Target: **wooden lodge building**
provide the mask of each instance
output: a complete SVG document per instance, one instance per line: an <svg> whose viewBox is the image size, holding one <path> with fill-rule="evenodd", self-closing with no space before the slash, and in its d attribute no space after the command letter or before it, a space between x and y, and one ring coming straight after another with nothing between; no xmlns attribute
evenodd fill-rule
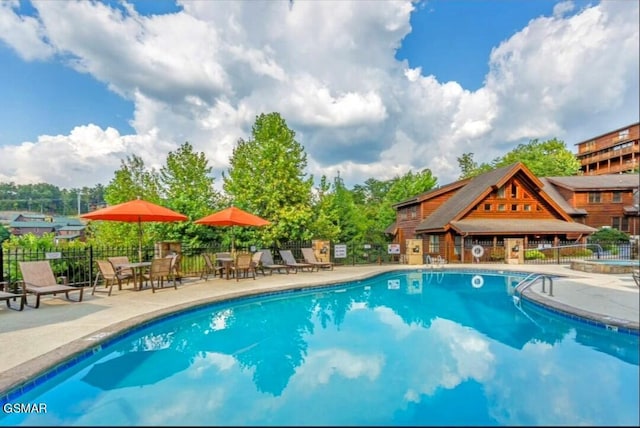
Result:
<svg viewBox="0 0 640 428"><path fill-rule="evenodd" d="M457 181L395 204L396 220L386 231L400 247L400 253L410 258L413 253L423 256L440 257L452 263L468 263L479 259L517 263L523 263L525 249L554 247L568 242L581 244L604 223L610 226L611 216L622 224L624 218L625 225L638 224L638 207L633 208L634 191L637 198L638 174L614 175L618 179L624 178L624 185L599 175L599 186L595 177L566 177L539 179L522 163L518 162L472 178ZM602 215L588 216L589 208L599 197ZM579 183L582 178L591 179L589 183Z"/></svg>

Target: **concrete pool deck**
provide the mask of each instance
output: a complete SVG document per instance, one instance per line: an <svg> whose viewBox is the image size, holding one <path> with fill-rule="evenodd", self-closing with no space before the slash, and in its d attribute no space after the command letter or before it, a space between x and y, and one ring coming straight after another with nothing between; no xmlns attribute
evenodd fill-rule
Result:
<svg viewBox="0 0 640 428"><path fill-rule="evenodd" d="M58 364L108 338L158 316L203 304L263 293L335 284L364 279L383 272L408 269L451 269L476 270L480 273L491 271L535 272L558 276L553 280L553 296L548 296L549 286L547 282L546 293L542 293L542 281L536 281L522 296L559 310L595 320L608 325L639 330L640 290L630 274L598 274L571 270L568 265L451 264L442 267L395 265L338 266L333 271L305 272L288 274L258 275L257 279L228 280L210 277L208 281L186 277L176 290L170 287L152 293L150 289L135 291L126 287L119 292L116 287L110 297L105 293L91 294L91 288L86 288L83 302L77 303L58 297L44 296L38 309L27 307L21 312L10 310L3 304L0 310L0 396Z"/></svg>

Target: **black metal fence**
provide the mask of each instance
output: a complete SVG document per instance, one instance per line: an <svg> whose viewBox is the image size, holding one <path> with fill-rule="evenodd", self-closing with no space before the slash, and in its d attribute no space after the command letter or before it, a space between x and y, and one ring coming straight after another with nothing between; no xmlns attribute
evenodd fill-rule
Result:
<svg viewBox="0 0 640 428"><path fill-rule="evenodd" d="M93 284L98 271L95 261L109 257L127 255L131 261L138 261L138 247L120 247L116 246L102 247L89 246L82 248L69 248L62 246L52 246L48 248L30 249L3 249L0 253L0 281L7 281L13 289L22 278L18 265L18 261L49 260L56 276L67 276L70 285L81 286L89 286ZM567 264L576 259L615 259L638 260L638 244L622 243L583 244L563 243L554 246L543 242L530 242L524 250L523 259L524 264ZM336 265L396 264L404 262L403 255L389 254L387 245L352 242L343 244L331 242L329 250L330 260ZM199 275L204 270L205 264L202 254L229 251L229 248L216 245L197 247L181 245L181 274L186 277ZM491 242L476 242L465 244L465 253L471 254L473 245L481 245L483 249L481 257L466 257L465 263L505 263L505 245L495 245ZM302 260L301 247L312 247L312 241L298 241L285 243L277 247L269 247L276 263L282 263L278 249L291 250L297 259ZM158 246L143 248L142 258L147 262L158 255ZM459 254L459 249L448 249L441 246L436 250L441 254ZM238 248L243 251L255 251L261 249L256 247ZM458 263L462 260L454 258L446 261L450 263ZM426 263L428 252L423 255Z"/></svg>

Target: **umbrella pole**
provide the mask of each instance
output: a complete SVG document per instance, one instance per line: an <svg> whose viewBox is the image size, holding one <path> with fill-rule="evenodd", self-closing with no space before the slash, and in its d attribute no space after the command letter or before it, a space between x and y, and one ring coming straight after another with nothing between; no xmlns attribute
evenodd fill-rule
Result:
<svg viewBox="0 0 640 428"><path fill-rule="evenodd" d="M141 262L143 262L142 255L142 227L141 220L139 217L138 221L138 225L139 231L138 235L139 245L138 254L139 252L139 257L138 261Z"/></svg>

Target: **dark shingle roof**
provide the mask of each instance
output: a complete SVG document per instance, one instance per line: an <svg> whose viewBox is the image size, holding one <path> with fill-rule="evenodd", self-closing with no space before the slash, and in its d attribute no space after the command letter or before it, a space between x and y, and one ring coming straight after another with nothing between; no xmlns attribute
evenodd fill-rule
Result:
<svg viewBox="0 0 640 428"><path fill-rule="evenodd" d="M537 233L556 233L560 234L571 233L579 233L590 234L598 231L595 228L579 223L550 219L539 220L529 219L514 219L508 220L502 219L498 220L494 219L467 219L451 222L452 227L462 234L466 233L481 234L485 233L492 234L497 232L504 233L526 233L530 234Z"/></svg>
<svg viewBox="0 0 640 428"><path fill-rule="evenodd" d="M551 184L547 178L538 178L543 184L543 190L566 212L571 215L587 215L587 211L585 209L577 208L572 207L558 191L555 186Z"/></svg>
<svg viewBox="0 0 640 428"><path fill-rule="evenodd" d="M552 177L547 177L546 180L554 185L572 190L582 190L586 191L591 190L622 190L632 188L637 188L640 184L640 174L637 173L633 174L616 174L580 176Z"/></svg>
<svg viewBox="0 0 640 428"><path fill-rule="evenodd" d="M433 230L442 229L457 217L460 213L469 208L474 201L484 194L491 191L492 186L497 185L507 176L510 176L514 169L518 167L518 163L496 169L483 174L476 177L471 180L417 226L416 231L423 230Z"/></svg>

